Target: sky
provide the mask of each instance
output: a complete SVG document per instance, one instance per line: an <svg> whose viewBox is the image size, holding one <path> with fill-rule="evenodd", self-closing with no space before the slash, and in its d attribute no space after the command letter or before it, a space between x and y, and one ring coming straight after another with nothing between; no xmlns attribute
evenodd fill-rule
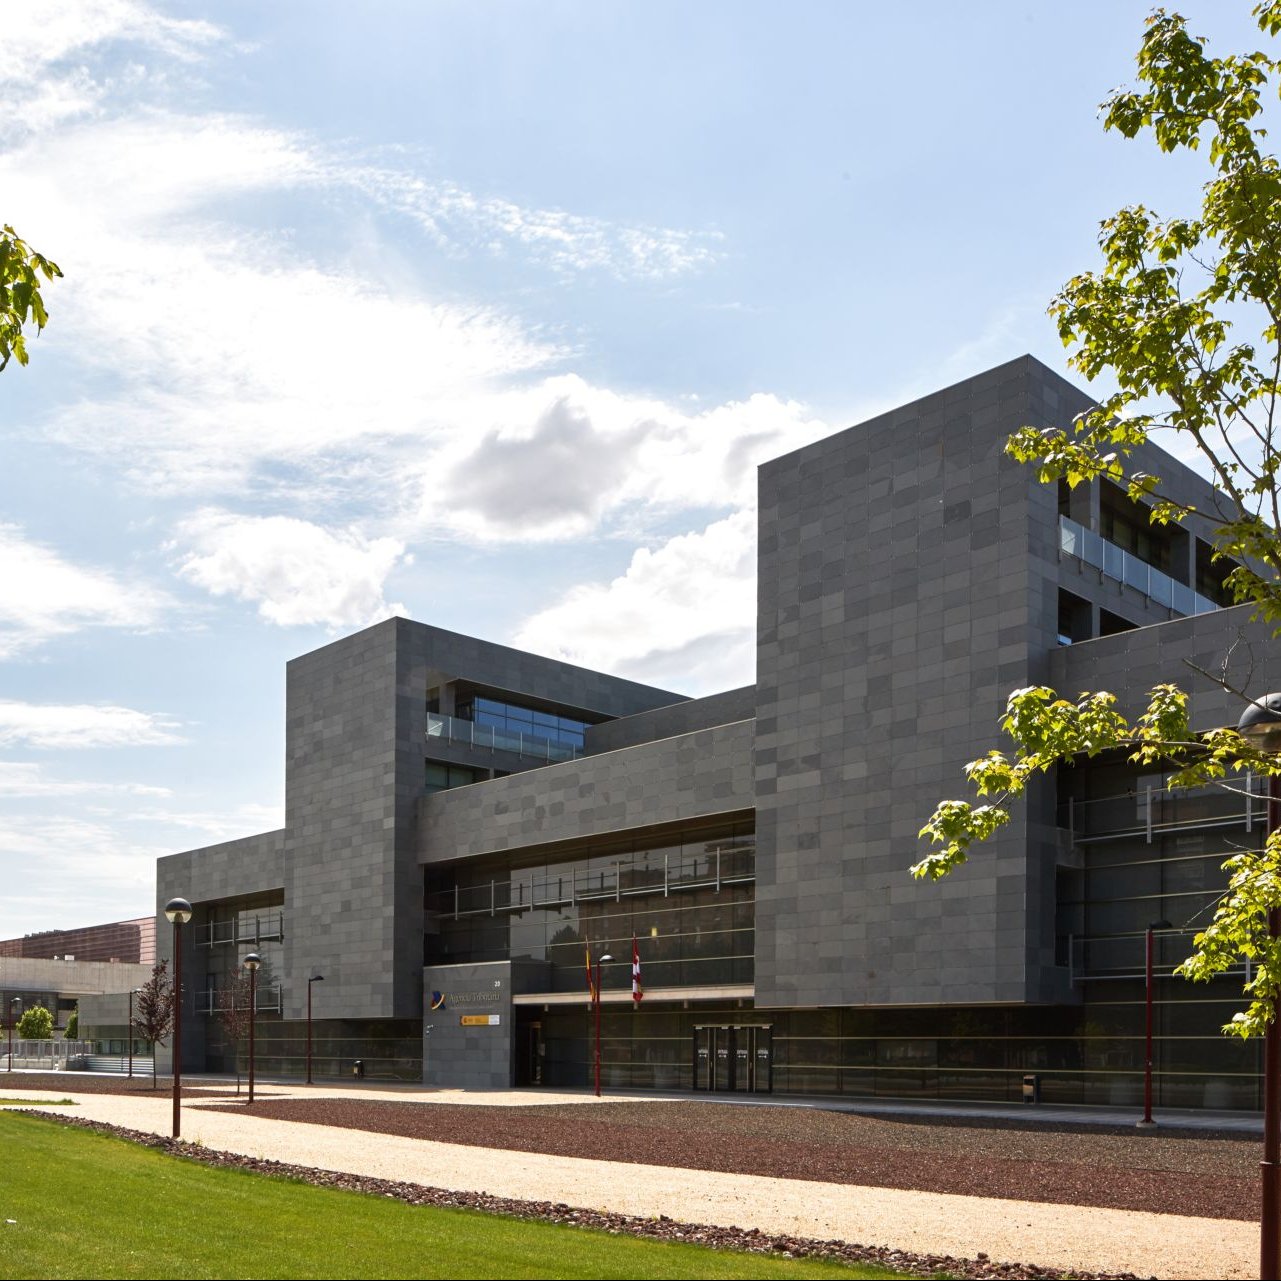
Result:
<svg viewBox="0 0 1281 1281"><path fill-rule="evenodd" d="M365 0L365 4L43 0L7 11L0 75L0 217L66 273L44 291L51 324L0 383L0 939L151 912L156 857L282 825L285 662L394 613L696 695L752 681L757 464L1024 352L1068 372L1045 306L1067 278L1096 264L1097 222L1129 202L1190 213L1204 175L1193 161L1102 133L1097 104L1130 78L1147 5L1118 0L788 4L713 0L620 5ZM1258 46L1246 4L1180 6L1219 49Z"/></svg>

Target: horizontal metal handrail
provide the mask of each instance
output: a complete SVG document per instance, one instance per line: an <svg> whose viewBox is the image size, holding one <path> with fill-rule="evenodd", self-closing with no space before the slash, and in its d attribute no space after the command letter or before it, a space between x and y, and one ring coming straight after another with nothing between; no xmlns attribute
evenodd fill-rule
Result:
<svg viewBox="0 0 1281 1281"><path fill-rule="evenodd" d="M501 729L461 718L435 713L427 713L426 738L458 743L477 749L508 751L552 763L570 761L585 754L582 748L540 735Z"/></svg>

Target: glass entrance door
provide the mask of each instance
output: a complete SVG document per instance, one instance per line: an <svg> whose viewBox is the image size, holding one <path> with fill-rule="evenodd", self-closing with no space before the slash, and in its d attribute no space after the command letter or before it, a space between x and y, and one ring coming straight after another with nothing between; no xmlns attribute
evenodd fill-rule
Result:
<svg viewBox="0 0 1281 1281"><path fill-rule="evenodd" d="M515 1069L515 1085L520 1086L539 1086L544 1084L544 1069L546 1053L541 1020L517 1024L517 1045Z"/></svg>
<svg viewBox="0 0 1281 1281"><path fill-rule="evenodd" d="M712 1092L727 1092L768 1093L772 1091L772 1028L767 1025L704 1025L695 1027L693 1038L693 1077L695 1089Z"/></svg>

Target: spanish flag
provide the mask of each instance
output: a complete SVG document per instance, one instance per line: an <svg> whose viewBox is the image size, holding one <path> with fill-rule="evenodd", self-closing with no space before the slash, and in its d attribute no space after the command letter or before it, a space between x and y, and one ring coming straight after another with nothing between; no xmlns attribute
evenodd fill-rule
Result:
<svg viewBox="0 0 1281 1281"><path fill-rule="evenodd" d="M643 994L641 982L641 965L636 936L634 934L632 948L632 996L634 1003L638 1004L643 998Z"/></svg>
<svg viewBox="0 0 1281 1281"><path fill-rule="evenodd" d="M594 981L591 957L590 952L590 944L585 942L586 970L587 984L589 996L591 1000L595 1001L597 997Z"/></svg>

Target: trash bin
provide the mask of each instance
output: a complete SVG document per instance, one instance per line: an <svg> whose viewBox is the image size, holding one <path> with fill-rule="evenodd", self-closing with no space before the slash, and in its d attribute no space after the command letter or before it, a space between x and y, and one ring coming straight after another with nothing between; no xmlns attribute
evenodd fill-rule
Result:
<svg viewBox="0 0 1281 1281"><path fill-rule="evenodd" d="M1025 1074L1022 1078L1022 1099L1024 1103L1038 1104L1040 1100L1040 1077L1035 1074Z"/></svg>
<svg viewBox="0 0 1281 1281"><path fill-rule="evenodd" d="M353 1077L359 1079L364 1077L365 1071L363 1060L357 1060L353 1062L352 1073Z"/></svg>

